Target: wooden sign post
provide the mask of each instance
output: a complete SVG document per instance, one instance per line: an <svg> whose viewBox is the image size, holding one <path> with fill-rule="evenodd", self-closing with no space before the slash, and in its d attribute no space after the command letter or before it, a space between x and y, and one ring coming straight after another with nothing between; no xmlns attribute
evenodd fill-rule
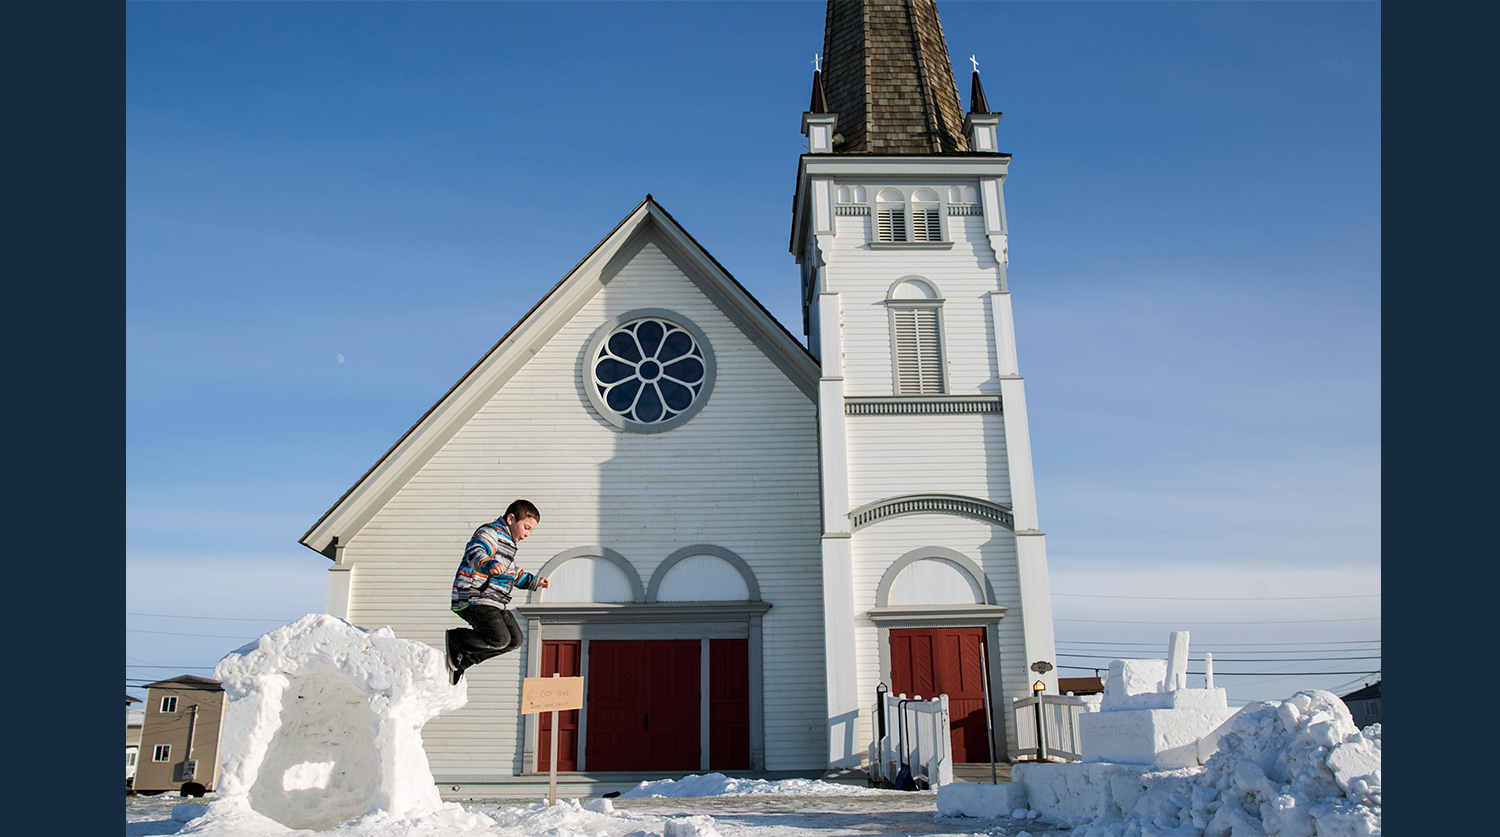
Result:
<svg viewBox="0 0 1500 837"><path fill-rule="evenodd" d="M550 678L524 678L521 701L523 715L550 711L552 716L549 781L549 806L556 805L556 782L559 730L558 711L582 709L584 693L584 677L562 677L557 673Z"/></svg>

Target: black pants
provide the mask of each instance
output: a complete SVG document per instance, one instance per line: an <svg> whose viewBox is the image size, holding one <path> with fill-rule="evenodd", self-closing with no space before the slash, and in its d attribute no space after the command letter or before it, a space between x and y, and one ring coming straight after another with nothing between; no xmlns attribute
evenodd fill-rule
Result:
<svg viewBox="0 0 1500 837"><path fill-rule="evenodd" d="M455 612L472 627L450 629L456 664L460 670L465 670L488 659L520 648L524 637L513 614L507 609L475 604Z"/></svg>

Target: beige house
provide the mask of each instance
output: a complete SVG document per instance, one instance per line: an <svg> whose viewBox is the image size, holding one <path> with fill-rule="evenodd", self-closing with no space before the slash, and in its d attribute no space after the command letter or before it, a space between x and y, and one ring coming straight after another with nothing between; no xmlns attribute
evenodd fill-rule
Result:
<svg viewBox="0 0 1500 837"><path fill-rule="evenodd" d="M188 675L148 684L143 725L139 734L139 756L135 770L134 789L138 792L157 792L180 789L187 782L197 782L212 791L216 786L219 770L219 741L225 698L222 686L216 680Z"/></svg>
<svg viewBox="0 0 1500 837"><path fill-rule="evenodd" d="M127 787L131 786L136 772L144 715L143 704L141 700L127 694L126 715L126 773Z"/></svg>

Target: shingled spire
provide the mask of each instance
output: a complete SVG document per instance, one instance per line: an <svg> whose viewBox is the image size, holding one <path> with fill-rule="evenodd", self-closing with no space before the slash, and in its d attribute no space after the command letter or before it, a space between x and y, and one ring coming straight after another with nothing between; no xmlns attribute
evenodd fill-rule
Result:
<svg viewBox="0 0 1500 837"><path fill-rule="evenodd" d="M978 70L972 72L970 104L970 112L974 114L989 114L990 112L983 89Z"/></svg>
<svg viewBox="0 0 1500 837"><path fill-rule="evenodd" d="M825 24L824 81L829 111L839 114L838 128L845 141L834 150L839 153L940 153L971 150L963 129L963 113L934 0L829 0Z"/></svg>

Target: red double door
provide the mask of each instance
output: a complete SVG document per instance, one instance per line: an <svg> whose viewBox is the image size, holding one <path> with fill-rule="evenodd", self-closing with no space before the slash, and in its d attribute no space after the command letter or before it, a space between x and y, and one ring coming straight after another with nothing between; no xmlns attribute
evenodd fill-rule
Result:
<svg viewBox="0 0 1500 837"><path fill-rule="evenodd" d="M699 640L664 641L589 641L589 676L585 696L587 714L586 766L589 771L693 771L701 769L701 664L702 646ZM749 768L747 640L710 640L710 769L742 769ZM577 676L581 669L581 641L544 641L541 675ZM578 770L578 711L559 713L559 770ZM550 769L550 713L543 713L538 751L538 770Z"/></svg>
<svg viewBox="0 0 1500 837"><path fill-rule="evenodd" d="M975 627L890 630L893 693L930 699L941 694L948 695L953 759L955 763L989 761L989 734L984 715L984 688L981 661L986 649L984 628Z"/></svg>

